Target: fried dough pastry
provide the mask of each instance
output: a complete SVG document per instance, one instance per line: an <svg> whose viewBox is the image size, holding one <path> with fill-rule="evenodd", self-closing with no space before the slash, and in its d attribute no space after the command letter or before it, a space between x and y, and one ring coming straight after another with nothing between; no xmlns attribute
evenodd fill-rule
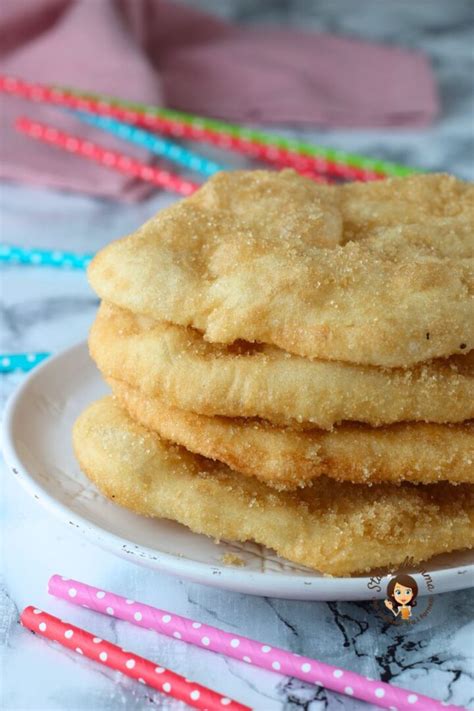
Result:
<svg viewBox="0 0 474 711"><path fill-rule="evenodd" d="M292 561L329 574L340 576L386 566L397 566L409 556L416 563L440 553L474 546L474 486L439 484L428 486L404 484L399 487L388 485L363 486L320 479L318 485L296 492L277 492L256 480L237 475L223 464L213 462L166 442L134 422L108 397L91 405L77 420L73 435L75 452L82 469L101 492L115 502L140 514L176 520L196 532L219 539L242 541L252 540L276 550L278 554Z"/></svg>
<svg viewBox="0 0 474 711"><path fill-rule="evenodd" d="M326 429L344 420L364 422L374 426L402 421L460 422L474 417L474 353L424 365L408 370L391 370L333 362L315 361L288 354L272 346L239 344L228 347L208 344L197 331L154 321L103 302L90 333L89 344L91 354L104 376L121 379L152 397L164 397L170 405L201 414L234 417L260 417L276 424L291 425L303 423Z"/></svg>
<svg viewBox="0 0 474 711"><path fill-rule="evenodd" d="M90 283L100 297L121 307L159 320L199 329L209 342L230 344L238 340L266 343L305 357L391 367L408 367L417 363L474 349L473 307L474 275L472 259L441 255L405 235L404 231L394 232L388 242L377 235L344 243L343 221L348 235L414 221L422 232L424 220L431 216L472 222L465 204L474 196L474 187L447 176L417 176L355 186L325 189L292 172L238 171L217 174L192 196L160 212L134 234L102 249L89 266Z"/></svg>
<svg viewBox="0 0 474 711"><path fill-rule="evenodd" d="M156 432L163 438L211 459L221 461L237 472L256 477L268 485L281 490L289 490L304 486L323 475L336 480L365 484L388 482L432 483L445 480L454 483L474 483L474 422L457 425L443 425L419 423L406 423L378 428L346 423L329 432L322 430L299 431L273 426L265 421L240 418L210 417L189 412L170 406L165 399L148 398L139 391L116 379L107 379L114 395L133 420Z"/></svg>
<svg viewBox="0 0 474 711"><path fill-rule="evenodd" d="M456 219L442 219L427 223L421 228L419 224L411 225L401 225L385 228L375 228L370 232L365 232L366 236L375 238L383 243L384 251L387 256L393 251L394 255L403 248L408 249L416 248L419 252L443 257L456 257L462 259L472 259L474 255L474 223L463 222Z"/></svg>
<svg viewBox="0 0 474 711"><path fill-rule="evenodd" d="M442 248L441 238L443 229L451 227L464 231L465 225L469 225L471 230L470 257L474 248L472 229L474 221L474 187L469 183L458 180L453 176L441 174L415 175L402 179L376 181L367 183L353 182L336 187L320 188L329 192L332 198L336 197L337 204L343 216L343 242L363 239L377 230L383 231L387 228L414 225L427 242L432 239L433 229L436 233L435 242ZM455 245L450 250L451 240L447 234L444 243L443 256L458 256Z"/></svg>

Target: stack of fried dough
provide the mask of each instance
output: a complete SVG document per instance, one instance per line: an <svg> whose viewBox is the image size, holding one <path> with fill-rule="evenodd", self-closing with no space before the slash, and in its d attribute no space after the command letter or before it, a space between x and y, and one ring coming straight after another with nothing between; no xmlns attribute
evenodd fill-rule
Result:
<svg viewBox="0 0 474 711"><path fill-rule="evenodd" d="M417 563L440 553L474 546L474 283L474 187L444 174L323 187L292 172L243 171L218 174L190 197L162 211L132 235L106 246L90 264L89 279L102 302L90 335L90 352L114 395L91 405L78 419L74 432L75 451L83 470L107 497L141 514L172 519L212 538L259 542L292 561L331 575L346 575L383 567L394 568L408 557Z"/></svg>

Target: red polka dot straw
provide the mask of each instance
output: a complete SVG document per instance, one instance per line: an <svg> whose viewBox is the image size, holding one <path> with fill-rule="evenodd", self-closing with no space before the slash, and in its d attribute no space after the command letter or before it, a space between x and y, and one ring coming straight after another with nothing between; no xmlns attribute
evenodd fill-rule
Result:
<svg viewBox="0 0 474 711"><path fill-rule="evenodd" d="M75 652L93 661L118 671L125 675L162 693L182 701L192 707L206 711L216 711L226 709L230 711L252 711L249 707L188 679L132 652L124 650L112 643L95 636L91 633L31 606L24 609L21 615L21 622L26 628Z"/></svg>
<svg viewBox="0 0 474 711"><path fill-rule="evenodd" d="M15 123L15 128L29 137L46 143L101 164L110 169L127 174L171 191L187 196L199 188L199 184L186 180L175 174L148 165L116 151L109 150L97 144L25 117L20 117ZM327 177L317 173L303 162L296 166L287 160L280 162L276 152L272 158L268 158L265 150L255 153L261 159L277 169L292 167L302 175L320 183L334 182ZM341 172L339 176L348 178L349 174L344 176ZM215 145L222 145L218 139Z"/></svg>
<svg viewBox="0 0 474 711"><path fill-rule="evenodd" d="M54 146L98 163L113 170L130 175L134 177L185 196L189 195L199 188L199 184L184 179L178 175L152 166L132 158L116 151L112 151L92 142L59 130L51 126L31 120L25 117L20 117L15 124L16 129L30 137L50 144Z"/></svg>
<svg viewBox="0 0 474 711"><path fill-rule="evenodd" d="M159 609L141 602L125 598L115 593L96 588L84 583L54 574L49 580L48 589L52 595L103 614L109 614L138 626L154 630L158 633L177 638L210 651L234 658L242 662L321 686L338 693L344 694L393 711L453 711L459 707L444 705L433 699L393 685L366 677L356 673L255 640L245 637L234 632L230 633L215 627Z"/></svg>
<svg viewBox="0 0 474 711"><path fill-rule="evenodd" d="M308 146L316 155L300 150L281 146L282 140L277 136L263 136L264 140L258 140L255 133L244 128L172 111L167 111L141 105L129 105L125 102L108 97L86 96L69 89L61 89L45 85L29 83L19 78L0 74L0 91L37 102L43 102L111 117L156 130L161 134L208 143L280 166L284 165L312 178L324 174L348 180L370 181L380 179L389 175L404 175L414 171L400 166L332 150Z"/></svg>

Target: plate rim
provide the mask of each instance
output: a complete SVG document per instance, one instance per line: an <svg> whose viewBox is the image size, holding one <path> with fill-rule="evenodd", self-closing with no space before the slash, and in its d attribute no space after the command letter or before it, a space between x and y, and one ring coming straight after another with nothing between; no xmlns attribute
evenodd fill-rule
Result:
<svg viewBox="0 0 474 711"><path fill-rule="evenodd" d="M372 576L344 577L325 576L315 577L283 575L276 571L263 572L228 566L202 562L158 550L116 534L89 520L62 503L44 488L22 461L15 445L13 430L17 409L34 381L38 379L44 371L56 368L61 361L88 350L86 340L81 340L51 356L30 371L10 395L4 409L1 437L2 449L6 465L23 489L48 511L65 525L69 524L78 532L82 533L89 542L135 563L150 566L159 571L206 585L254 595L299 600L368 600L379 599L385 595L370 590L367 585ZM434 594L444 592L466 589L474 585L474 562L451 568L429 571L435 582ZM423 579L421 573L414 573L415 578ZM369 594L362 596L362 589L366 589ZM452 585L448 582L452 575ZM471 571L473 579L470 583L470 577ZM272 592L273 585L277 589Z"/></svg>

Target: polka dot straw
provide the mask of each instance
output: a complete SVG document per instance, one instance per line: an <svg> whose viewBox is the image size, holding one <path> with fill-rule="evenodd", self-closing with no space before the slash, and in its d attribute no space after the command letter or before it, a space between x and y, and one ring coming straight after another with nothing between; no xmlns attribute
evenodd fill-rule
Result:
<svg viewBox="0 0 474 711"><path fill-rule="evenodd" d="M59 130L51 126L22 117L15 122L15 128L20 132L32 138L52 145L100 164L108 168L131 176L185 196L190 195L200 186L196 183L186 180L177 175L165 170L160 169L132 158L116 151L109 150L103 146Z"/></svg>
<svg viewBox="0 0 474 711"><path fill-rule="evenodd" d="M397 164L370 158L322 146L318 146L287 138L212 119L195 116L181 112L122 101L118 99L101 95L92 95L72 89L29 83L12 76L0 75L0 91L34 101L39 101L116 118L122 121L154 129L165 135L205 142L267 161L290 166L299 172L302 168L319 173L325 173L352 180L371 180L389 176L403 177L418 171Z"/></svg>
<svg viewBox="0 0 474 711"><path fill-rule="evenodd" d="M30 630L100 664L121 672L122 674L151 687L162 693L182 701L192 707L206 711L221 711L225 708L231 711L251 711L249 707L194 682L132 652L127 651L106 640L101 639L86 631L36 608L29 606L22 611L21 623Z"/></svg>
<svg viewBox="0 0 474 711"><path fill-rule="evenodd" d="M94 255L89 253L78 254L71 252L60 250L47 250L35 248L26 248L14 245L0 244L0 264L42 266L70 269L76 269L83 270L87 268Z"/></svg>
<svg viewBox="0 0 474 711"><path fill-rule="evenodd" d="M0 373L9 373L17 371L23 372L27 372L40 363L49 356L49 353L43 352L37 353L27 353L5 354L0 354Z"/></svg>
<svg viewBox="0 0 474 711"><path fill-rule="evenodd" d="M193 152L174 142L150 132L110 117L79 111L72 113L75 117L84 122L102 129L122 139L130 142L180 165L209 177L228 168Z"/></svg>
<svg viewBox="0 0 474 711"><path fill-rule="evenodd" d="M134 601L80 582L55 575L49 581L49 593L55 596L132 623L230 657L292 677L298 678L388 709L426 711L440 711L447 708L454 710L456 706L446 706L430 698L336 667L232 633Z"/></svg>

